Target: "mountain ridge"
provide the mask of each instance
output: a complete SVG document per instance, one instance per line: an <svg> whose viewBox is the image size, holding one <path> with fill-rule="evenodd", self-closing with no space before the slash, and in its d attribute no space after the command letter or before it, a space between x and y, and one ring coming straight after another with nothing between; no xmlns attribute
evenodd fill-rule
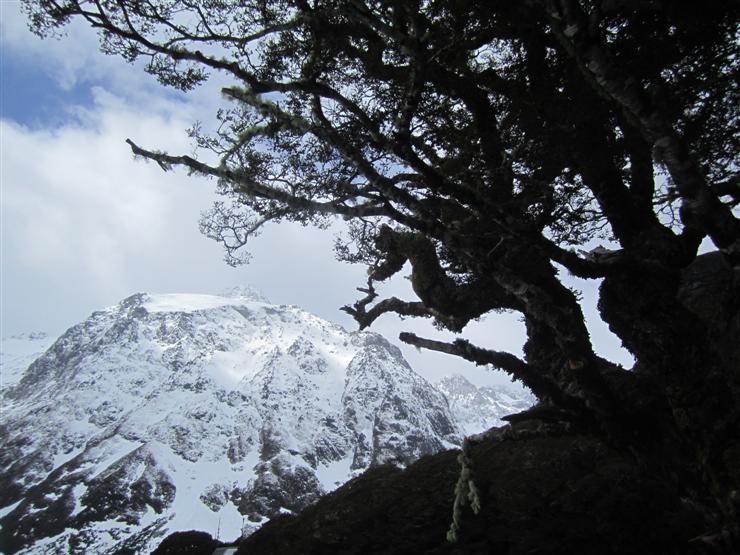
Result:
<svg viewBox="0 0 740 555"><path fill-rule="evenodd" d="M476 386L461 374L451 374L440 379L433 384L436 388L444 394L448 401L451 413L465 435L473 435L494 427L506 425L506 421L501 420L504 416L520 412L532 406L536 401L533 395L527 390L512 384L492 386L488 385Z"/></svg>
<svg viewBox="0 0 740 555"><path fill-rule="evenodd" d="M250 295L152 295L139 292L71 327L26 369L19 381L2 389L4 409L0 433L6 448L0 458L2 546L6 552L36 553L135 550L149 550L162 534L195 526L219 528L225 537L248 533L275 514L298 511L364 469L389 462L404 465L424 455L457 445L461 437L442 394L413 372L398 348L373 332L349 332L296 307L269 304Z"/></svg>

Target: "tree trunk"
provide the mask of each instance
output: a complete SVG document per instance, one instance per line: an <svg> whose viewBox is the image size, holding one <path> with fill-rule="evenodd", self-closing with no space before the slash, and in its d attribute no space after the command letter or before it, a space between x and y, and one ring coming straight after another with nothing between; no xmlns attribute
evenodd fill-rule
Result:
<svg viewBox="0 0 740 555"><path fill-rule="evenodd" d="M649 275L636 271L604 279L599 306L603 318L636 356L635 378L650 383L651 387L636 388L634 397L627 400L634 410L640 410L640 429L633 447L645 463L659 471L663 470L685 497L703 509L708 529L704 540L721 542L737 547L740 536L738 525L738 504L740 500L740 444L738 430L740 414L740 276L720 252L701 255L681 272Z"/></svg>

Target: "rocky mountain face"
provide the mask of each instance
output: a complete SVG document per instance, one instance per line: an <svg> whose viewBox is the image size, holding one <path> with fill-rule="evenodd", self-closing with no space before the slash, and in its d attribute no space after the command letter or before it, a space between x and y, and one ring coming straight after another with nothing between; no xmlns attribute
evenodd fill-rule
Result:
<svg viewBox="0 0 740 555"><path fill-rule="evenodd" d="M455 374L439 380L435 385L446 397L454 419L466 435L476 434L494 427L506 424L501 417L523 411L535 404L536 400L529 391L514 385L502 385L477 387L460 374Z"/></svg>
<svg viewBox="0 0 740 555"><path fill-rule="evenodd" d="M69 329L21 373L31 355L4 356L0 424L0 550L7 553L148 553L167 533L197 528L227 541L247 533L277 514L297 512L362 471L389 461L402 467L422 456L458 445L462 437L443 395L410 368L398 349L376 333L347 331L295 307L273 305L249 291L234 290L229 296L136 294Z"/></svg>

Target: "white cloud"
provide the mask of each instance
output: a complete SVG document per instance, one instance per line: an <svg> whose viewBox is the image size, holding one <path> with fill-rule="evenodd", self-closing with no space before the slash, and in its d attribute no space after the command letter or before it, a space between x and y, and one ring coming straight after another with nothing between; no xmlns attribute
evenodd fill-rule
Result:
<svg viewBox="0 0 740 555"><path fill-rule="evenodd" d="M44 281L57 293L93 297L97 300L134 292L127 290L136 283L137 266L160 268L165 264L178 264L186 249L177 246L184 240L194 252L217 248L197 233L198 212L212 200L211 187L201 181L184 179L182 174L163 174L158 166L134 161L124 138L134 137L147 144L162 145L178 151L190 149L184 130L189 122L178 113L179 106L173 105L171 111L159 110L143 113L123 104L109 93L98 89L95 105L82 111L80 120L52 130L31 130L6 120L2 122L2 155L3 275L15 287L4 305L4 319L8 324L8 306L13 306L25 281L20 277L28 273L47 276Z"/></svg>

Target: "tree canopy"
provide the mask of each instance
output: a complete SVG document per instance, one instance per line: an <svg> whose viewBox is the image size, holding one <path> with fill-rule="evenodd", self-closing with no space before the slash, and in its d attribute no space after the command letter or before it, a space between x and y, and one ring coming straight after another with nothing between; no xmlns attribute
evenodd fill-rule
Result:
<svg viewBox="0 0 740 555"><path fill-rule="evenodd" d="M348 220L349 232L336 251L342 260L368 265L363 298L344 308L364 328L384 313L430 318L441 327L460 333L470 321L492 311L509 310L522 314L528 335L523 358L460 340L448 343L402 333L401 341L499 367L531 388L541 401L538 417L605 434L620 441L645 447L661 437L695 454L721 514L735 514L727 497L732 480L723 453L737 443L740 358L731 346L737 327L740 221L734 211L740 201L738 173L738 5L732 1L679 2L664 0L144 0L25 0L34 30L52 34L77 17L99 30L103 52L146 62L146 70L166 85L188 91L219 71L234 83L221 91L232 103L216 115L215 133L192 129L197 146L218 156L214 164L129 140L133 152L168 168L176 166L217 179L224 201L216 204L202 223L203 232L225 244L228 261L238 264L242 247L265 223L289 220L322 225L334 214ZM583 279L601 279L599 313L638 361L628 372L594 352L577 295L563 283L559 267ZM714 317L701 313L709 301L687 302L689 268L696 268L698 248L707 237L718 251L713 273L728 276ZM415 299L379 298L374 286L399 272L409 262ZM609 241L611 248L595 247L598 239Z"/></svg>

